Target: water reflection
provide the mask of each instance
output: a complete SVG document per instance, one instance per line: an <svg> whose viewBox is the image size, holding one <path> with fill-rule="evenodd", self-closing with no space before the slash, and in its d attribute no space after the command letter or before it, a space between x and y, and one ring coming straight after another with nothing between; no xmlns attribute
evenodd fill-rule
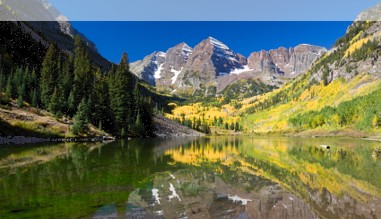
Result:
<svg viewBox="0 0 381 219"><path fill-rule="evenodd" d="M144 140L116 142L107 145L97 144L63 144L32 147L0 147L0 214L8 218L140 218L303 218L379 218L381 214L381 161L371 155L379 143L371 141L348 139L303 139L281 138L220 137L216 138L188 138ZM318 145L331 145L329 152Z"/></svg>

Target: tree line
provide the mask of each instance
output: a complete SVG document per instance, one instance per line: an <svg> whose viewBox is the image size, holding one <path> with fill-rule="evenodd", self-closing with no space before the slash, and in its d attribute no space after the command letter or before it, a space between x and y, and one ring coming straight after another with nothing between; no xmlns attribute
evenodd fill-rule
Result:
<svg viewBox="0 0 381 219"><path fill-rule="evenodd" d="M40 70L30 69L26 67L19 67L6 73L0 67L0 93L4 92L8 98L16 99L19 107L29 104L37 108L46 110L58 117L66 116L75 119L71 131L76 134L86 133L89 122L101 129L120 137L135 136L154 136L153 108L153 102L150 97L145 97L140 94L139 81L129 70L128 55L124 53L118 66L113 66L107 73L92 65L86 45L78 35L75 39L75 47L73 56L61 52L54 42L50 45L43 60Z"/></svg>

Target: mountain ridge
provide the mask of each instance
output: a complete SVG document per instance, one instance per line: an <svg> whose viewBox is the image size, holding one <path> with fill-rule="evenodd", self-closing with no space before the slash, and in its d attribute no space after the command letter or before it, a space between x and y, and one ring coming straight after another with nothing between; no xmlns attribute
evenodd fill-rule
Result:
<svg viewBox="0 0 381 219"><path fill-rule="evenodd" d="M263 50L251 53L249 57L244 56L231 50L227 45L213 37L209 36L192 48L183 42L169 49L165 52L160 51L159 53L171 54L162 59L159 63L155 63L156 57L155 52L145 57L141 60L131 63L131 71L140 78L156 86L158 90L169 93L182 95L187 93L193 95L198 92L201 95L214 95L222 91L231 84L243 79L258 79L269 85L279 86L286 81L295 77L305 72L315 60L324 54L328 50L323 47L306 44L300 44L294 47L287 48L281 47L267 51ZM186 45L187 56L183 57L177 54L185 51L178 48L182 45ZM173 54L172 50L177 51Z"/></svg>

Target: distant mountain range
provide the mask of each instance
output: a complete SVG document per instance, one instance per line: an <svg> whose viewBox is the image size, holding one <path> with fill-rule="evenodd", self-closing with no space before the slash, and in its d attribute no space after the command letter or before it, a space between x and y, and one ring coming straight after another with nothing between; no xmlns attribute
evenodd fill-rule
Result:
<svg viewBox="0 0 381 219"><path fill-rule="evenodd" d="M318 46L303 44L288 49L283 47L268 51L263 50L259 52L254 52L247 58L240 54L233 51L224 43L212 37L208 37L193 48L192 48L185 43L181 43L167 50L167 52L155 52L147 56L142 60L131 63L131 71L140 78L157 87L157 89L170 93L185 94L191 95L197 93L207 95L214 95L222 91L229 85L243 79L257 79L269 85L278 86L289 79L296 77L306 71L311 65L315 61L327 51L325 48Z"/></svg>

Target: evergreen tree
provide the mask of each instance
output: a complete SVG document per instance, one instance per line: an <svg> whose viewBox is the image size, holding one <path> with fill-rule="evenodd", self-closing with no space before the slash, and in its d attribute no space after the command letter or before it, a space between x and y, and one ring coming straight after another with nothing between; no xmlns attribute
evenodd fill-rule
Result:
<svg viewBox="0 0 381 219"><path fill-rule="evenodd" d="M74 69L73 90L74 100L77 105L83 98L88 99L93 89L93 84L94 78L92 74L91 64L87 49L82 40L79 36L75 37L74 65Z"/></svg>
<svg viewBox="0 0 381 219"><path fill-rule="evenodd" d="M56 87L51 97L50 104L49 102L48 110L52 113L57 116L59 116L61 115L61 111L62 107L60 101L59 95L59 91L58 91L57 87Z"/></svg>
<svg viewBox="0 0 381 219"><path fill-rule="evenodd" d="M68 115L73 116L75 112L76 106L74 95L72 90L70 93L67 101L68 105Z"/></svg>
<svg viewBox="0 0 381 219"><path fill-rule="evenodd" d="M111 90L110 95L111 102L110 105L114 115L115 121L116 130L121 130L123 127L126 132L129 130L129 126L132 127L134 123L133 116L133 110L132 106L134 102L132 93L134 89L131 89L131 78L132 76L129 70L127 54L125 52L122 57L114 78L113 77L113 82L110 86Z"/></svg>
<svg viewBox="0 0 381 219"><path fill-rule="evenodd" d="M3 92L5 92L6 88L6 81L7 83L5 75L3 74L3 70L1 66L0 67L0 93Z"/></svg>
<svg viewBox="0 0 381 219"><path fill-rule="evenodd" d="M64 90L63 92L65 100L66 98L67 100L69 96L73 86L73 71L71 68L72 63L72 59L70 55L69 58L69 60L64 61L64 63L62 65L62 79L61 84L62 82L62 87ZM67 105L66 107L68 107Z"/></svg>
<svg viewBox="0 0 381 219"><path fill-rule="evenodd" d="M38 108L39 104L39 99L38 90L36 89L34 89L32 93L31 103L33 107L34 107Z"/></svg>
<svg viewBox="0 0 381 219"><path fill-rule="evenodd" d="M17 100L17 105L18 107L22 107L24 105L24 101L22 96L20 95Z"/></svg>
<svg viewBox="0 0 381 219"><path fill-rule="evenodd" d="M201 121L200 117L199 117L196 123L195 128L196 130L200 130L201 126Z"/></svg>
<svg viewBox="0 0 381 219"><path fill-rule="evenodd" d="M16 92L13 82L13 74L12 74L8 77L6 87L6 95L11 98L15 98L16 94Z"/></svg>
<svg viewBox="0 0 381 219"><path fill-rule="evenodd" d="M234 130L234 126L235 128L233 121L230 125L230 129L233 130Z"/></svg>
<svg viewBox="0 0 381 219"><path fill-rule="evenodd" d="M44 107L48 108L48 107L50 103L50 99L54 91L54 89L56 85L56 79L58 78L59 74L59 54L58 49L55 43L51 44L46 54L46 55L42 64L40 81L41 95L41 101Z"/></svg>
<svg viewBox="0 0 381 219"><path fill-rule="evenodd" d="M30 97L29 95L30 102L33 102L33 96L36 90L37 93L40 89L39 88L38 81L38 77L35 70L33 69L31 74L30 77L29 86L28 90ZM36 95L36 103L37 105L39 101L39 95ZM38 105L34 106L36 107Z"/></svg>
<svg viewBox="0 0 381 219"><path fill-rule="evenodd" d="M225 125L225 129L228 130L229 129L229 125L226 121Z"/></svg>
<svg viewBox="0 0 381 219"><path fill-rule="evenodd" d="M145 135L144 133L144 129L141 119L140 111L138 111L137 116L135 122L135 124L133 128L133 133L134 131L135 135L139 136L143 136Z"/></svg>
<svg viewBox="0 0 381 219"><path fill-rule="evenodd" d="M83 98L80 104L79 104L77 112L75 116L74 117L74 123L72 129L73 133L76 134L83 133L87 131L88 127L87 115L87 111L86 100L84 99Z"/></svg>
<svg viewBox="0 0 381 219"><path fill-rule="evenodd" d="M236 132L240 131L240 126L238 122L236 122L235 125L234 129Z"/></svg>
<svg viewBox="0 0 381 219"><path fill-rule="evenodd" d="M153 111L152 102L150 98L146 98L146 99L142 101L139 113L140 115L141 122L144 128L144 137L152 137L154 136L155 128L153 117L154 117ZM191 121L189 121L190 123L191 125Z"/></svg>
<svg viewBox="0 0 381 219"><path fill-rule="evenodd" d="M134 111L132 113L134 117L135 118L136 118L139 110L140 110L141 100L139 89L139 85L138 80L135 80L135 82L133 94L133 98L134 102L133 105L133 109Z"/></svg>
<svg viewBox="0 0 381 219"><path fill-rule="evenodd" d="M329 71L328 67L324 67L322 77L323 83L325 87L326 85L327 87L328 83L329 78L328 80L329 73Z"/></svg>
<svg viewBox="0 0 381 219"><path fill-rule="evenodd" d="M22 84L19 84L17 91L18 97L23 97L21 98L25 99L26 88L25 83L20 83Z"/></svg>
<svg viewBox="0 0 381 219"><path fill-rule="evenodd" d="M113 129L113 122L111 114L110 106L109 89L107 78L98 70L96 74L96 79L94 95L93 102L94 106L93 108L94 114L92 119L92 123L99 126L101 124L104 129L108 131L112 131Z"/></svg>

